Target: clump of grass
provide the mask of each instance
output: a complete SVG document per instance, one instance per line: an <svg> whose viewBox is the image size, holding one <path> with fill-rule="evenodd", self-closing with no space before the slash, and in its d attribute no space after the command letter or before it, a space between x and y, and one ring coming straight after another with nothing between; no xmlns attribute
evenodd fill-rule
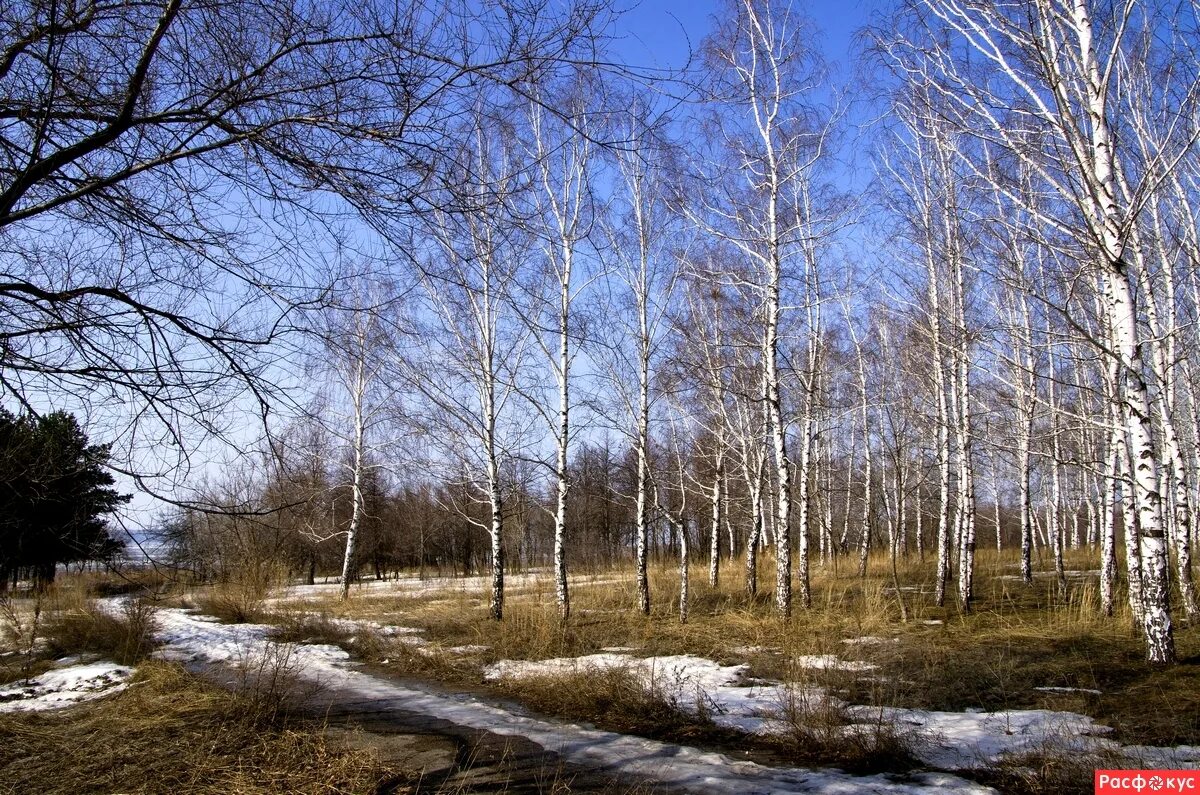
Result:
<svg viewBox="0 0 1200 795"><path fill-rule="evenodd" d="M500 681L499 689L539 712L588 721L605 729L678 742L731 738L735 733L720 729L713 721L702 698L689 708L672 692L656 681L647 682L627 667L615 666L548 675L507 678Z"/></svg>
<svg viewBox="0 0 1200 795"><path fill-rule="evenodd" d="M334 749L317 724L247 707L246 697L201 681L174 664L150 663L141 666L129 689L113 697L59 713L0 715L0 778L11 792L76 793L82 791L138 793L185 792L200 795L236 792L241 794L370 792L395 775L367 750Z"/></svg>
<svg viewBox="0 0 1200 795"><path fill-rule="evenodd" d="M146 658L154 648L155 608L144 600L130 599L122 603L119 613L111 613L103 609L95 601L87 601L81 606L55 612L44 627L47 650L53 656L87 653L96 654L124 665L135 665Z"/></svg>
<svg viewBox="0 0 1200 795"><path fill-rule="evenodd" d="M847 705L831 696L824 689L793 685L786 689L774 717L778 731L770 736L794 764L816 766L832 766L854 773L894 772L914 769L922 765L915 752L916 736L905 732L880 714L875 720L865 721L851 712Z"/></svg>
<svg viewBox="0 0 1200 795"><path fill-rule="evenodd" d="M273 628L269 636L279 643L312 643L342 646L351 644L357 634L351 627L334 621L327 613L319 612L296 611L273 614L269 617Z"/></svg>
<svg viewBox="0 0 1200 795"><path fill-rule="evenodd" d="M51 665L39 652L45 649L42 635L44 624L44 594L38 593L29 605L23 605L6 593L0 599L0 639L7 652L0 660L0 684L31 678L47 670Z"/></svg>
<svg viewBox="0 0 1200 795"><path fill-rule="evenodd" d="M982 782L1014 795L1089 795L1094 792L1094 771L1098 769L1120 769L1145 767L1115 751L1083 753L1069 747L1062 747L1051 741L1045 747L1005 757L996 764L981 768L973 776Z"/></svg>
<svg viewBox="0 0 1200 795"><path fill-rule="evenodd" d="M204 612L228 623L242 623L258 621L265 613L267 599L274 588L285 580L285 573L278 564L267 561L252 561L247 562L227 573L224 579L212 585L196 598L197 606Z"/></svg>
<svg viewBox="0 0 1200 795"><path fill-rule="evenodd" d="M68 575L66 579L78 578L88 594L97 597L106 597L130 595L163 594L176 585L163 569L156 566L136 567L138 568L110 569L105 571Z"/></svg>

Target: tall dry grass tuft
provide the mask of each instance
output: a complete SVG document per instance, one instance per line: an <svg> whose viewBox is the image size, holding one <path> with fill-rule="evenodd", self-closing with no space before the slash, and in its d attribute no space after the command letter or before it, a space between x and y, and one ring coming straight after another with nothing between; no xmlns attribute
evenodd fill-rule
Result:
<svg viewBox="0 0 1200 795"><path fill-rule="evenodd" d="M154 634L156 607L141 599L125 599L120 603L119 612L112 612L90 599L75 607L58 606L46 625L45 634L48 650L54 656L83 653L93 653L124 665L135 665L147 658L155 646Z"/></svg>
<svg viewBox="0 0 1200 795"><path fill-rule="evenodd" d="M863 710L851 710L846 703L832 696L824 687L797 682L784 689L780 704L772 716L777 730L770 739L783 748L792 762L803 765L830 766L855 773L899 772L913 769L923 765L914 752L919 737L885 718L881 710L873 719L864 720Z"/></svg>
<svg viewBox="0 0 1200 795"><path fill-rule="evenodd" d="M196 599L197 606L204 612L230 623L256 622L263 618L271 591L286 582L287 568L275 560L251 558L242 561L228 571L222 580L199 592Z"/></svg>
<svg viewBox="0 0 1200 795"><path fill-rule="evenodd" d="M702 693L689 703L680 702L679 689L670 687L668 683L656 680L646 681L626 667L613 666L600 668L585 667L578 670L552 674L505 679L499 684L504 692L541 712L594 723L606 729L659 739L683 742L727 738L735 734L716 727Z"/></svg>

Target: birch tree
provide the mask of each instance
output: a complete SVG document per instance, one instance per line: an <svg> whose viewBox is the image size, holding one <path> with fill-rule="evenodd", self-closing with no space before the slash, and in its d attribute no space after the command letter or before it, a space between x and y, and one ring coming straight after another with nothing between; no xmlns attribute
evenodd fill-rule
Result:
<svg viewBox="0 0 1200 795"><path fill-rule="evenodd" d="M545 111L544 100L530 103L528 121L532 141L530 155L536 166L536 216L553 294L545 322L539 321L533 332L547 358L557 392L557 414L550 422L555 445L554 575L560 616L566 622L570 614L566 553L567 507L569 488L568 458L571 440L572 368L577 352L578 324L573 312L580 286L578 258L591 227L593 146L588 133L589 121L584 99L587 84L578 79L569 86L562 102L556 103L568 121L562 122Z"/></svg>
<svg viewBox="0 0 1200 795"><path fill-rule="evenodd" d="M628 429L636 457L635 510L635 572L638 610L649 616L651 604L648 574L648 546L653 500L650 449L653 408L657 398L652 379L663 337L668 330L667 315L677 278L676 260L666 250L672 241L671 218L667 206L667 176L664 172L665 148L658 131L660 120L644 97L634 96L630 112L619 119L618 128L627 144L614 150L619 178L615 193L614 224L608 228L614 286L620 285L613 300L617 322L609 330L619 337L608 344L617 355L611 358L610 382L614 385L621 415L620 426Z"/></svg>
<svg viewBox="0 0 1200 795"><path fill-rule="evenodd" d="M349 447L348 476L351 500L349 525L346 531L339 596L343 600L348 598L350 585L357 571L356 549L365 506L363 484L371 469L370 454L379 446L369 437L377 432L388 413L394 410L394 390L387 389L382 382L388 363L384 312L395 311L395 304L386 300L380 285L371 285L363 280L347 286L353 293L347 307L330 310L328 321L321 334L322 353L344 397L346 409L344 420L349 427L348 434L341 434Z"/></svg>
<svg viewBox="0 0 1200 795"><path fill-rule="evenodd" d="M1128 450L1140 537L1137 553L1142 575L1142 629L1150 662L1169 663L1175 656L1170 606L1167 556L1158 453L1148 380L1139 352L1146 335L1137 322L1144 308L1138 296L1136 227L1149 194L1169 176L1194 139L1193 127L1200 81L1174 79L1166 83L1130 80L1131 71L1168 60L1195 64L1194 58L1172 59L1184 42L1154 35L1159 26L1174 24L1175 7L1133 0L1115 5L1094 5L1088 0L1039 0L1022 8L989 2L964 5L948 0L923 0L902 17L894 32L879 33L880 44L907 79L935 88L947 104L947 113L962 129L1027 165L1037 178L1039 189L1054 194L1063 212L1038 219L1075 240L1103 296L1110 335L1103 350L1119 362L1121 414ZM1168 144L1144 156L1119 124L1132 86L1142 86L1152 93L1139 98L1165 111Z"/></svg>
<svg viewBox="0 0 1200 795"><path fill-rule="evenodd" d="M754 285L760 314L763 379L774 461L775 501L776 604L780 614L789 615L792 608L792 477L788 440L791 418L785 406L783 366L793 274L811 274L818 266L812 259L829 223L823 208L813 207L818 175L825 153L829 122L818 109L811 94L813 81L820 70L815 51L805 40L810 31L802 17L785 2L738 0L729 4L715 34L703 45L713 115L711 148L701 164L696 193L702 204L688 209L692 221L745 258L746 268L738 270ZM800 583L807 602L807 579ZM811 449L805 437L803 450Z"/></svg>
<svg viewBox="0 0 1200 795"><path fill-rule="evenodd" d="M430 218L429 231L434 245L423 267L422 280L427 326L421 335L427 347L407 380L423 405L424 415L416 418L437 458L433 463L447 473L446 481L459 484L467 504L454 503L455 510L469 523L487 532L490 541L491 581L489 611L496 621L503 617L505 562L505 469L524 440L523 429L515 416L528 349L527 333L519 330L511 300L520 266L527 258L529 242L513 214L522 166L511 149L512 128L477 116L467 144L461 149L457 194L446 198L460 212L439 211ZM486 519L477 519L471 505L483 505Z"/></svg>

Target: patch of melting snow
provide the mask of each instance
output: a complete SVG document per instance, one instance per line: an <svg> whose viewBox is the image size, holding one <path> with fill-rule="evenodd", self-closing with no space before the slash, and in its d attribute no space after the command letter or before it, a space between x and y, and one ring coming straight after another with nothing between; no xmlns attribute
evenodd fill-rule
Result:
<svg viewBox="0 0 1200 795"><path fill-rule="evenodd" d="M1134 746L1126 746L1121 749L1124 754L1145 769L1195 769L1200 768L1200 746L1185 746L1172 747Z"/></svg>
<svg viewBox="0 0 1200 795"><path fill-rule="evenodd" d="M82 664L75 664L49 671L26 682L19 682L0 687L0 712L40 711L61 708L118 692L126 688L134 669L109 662L93 662Z"/></svg>
<svg viewBox="0 0 1200 795"><path fill-rule="evenodd" d="M556 658L538 661L501 661L485 668L484 677L489 680L585 673L618 667L627 670L647 685L658 689L681 709L692 711L703 709L717 725L749 733L779 732L781 725L778 716L785 705L799 701L814 708L824 696L818 688L807 688L747 678L749 666L744 664L726 666L705 658L692 655L681 655L638 658L622 654L605 653L571 658Z"/></svg>
<svg viewBox="0 0 1200 795"><path fill-rule="evenodd" d="M1104 751L1127 753L1136 758L1200 765L1200 748L1123 748L1116 742L1102 737L1112 729L1078 713L1047 710L1015 710L987 712L978 709L956 712L849 705L818 688L802 688L746 678L747 665L722 666L710 660L689 655L638 659L620 655L598 655L537 661L502 661L486 669L486 678L514 677L583 672L610 667L624 667L647 682L657 682L681 709L704 708L718 725L752 733L774 732L786 727L776 717L785 704L801 701L812 707L825 701L844 711L854 721L844 729L848 732L870 731L880 723L890 724L911 741L914 753L929 766L953 771L989 767L1005 757L1045 749L1071 753ZM851 663L825 654L814 659L827 666Z"/></svg>
<svg viewBox="0 0 1200 795"><path fill-rule="evenodd" d="M619 653L635 652L641 650L637 647L612 646L602 648L602 652Z"/></svg>
<svg viewBox="0 0 1200 795"><path fill-rule="evenodd" d="M329 618L325 620L334 628L344 631L354 633L364 631L373 632L386 637L407 636L424 633L425 629L413 627L390 625L386 625L373 621L336 618Z"/></svg>
<svg viewBox="0 0 1200 795"><path fill-rule="evenodd" d="M940 619L926 619L928 620L923 620L923 624L930 626L943 625L944 621Z"/></svg>
<svg viewBox="0 0 1200 795"><path fill-rule="evenodd" d="M407 576L391 579L360 581L352 586L351 593L356 596L398 596L433 593L441 591L454 592L481 591L490 587L491 574L462 577L420 576ZM286 586L267 601L275 603L286 601L312 601L331 597L340 592L340 581L335 578L329 581L313 584L295 584ZM517 574L506 574L506 587L512 589L549 585L551 581L548 571L533 569ZM570 577L572 583L585 586L615 583L621 580L607 576L587 575L574 575Z"/></svg>
<svg viewBox="0 0 1200 795"><path fill-rule="evenodd" d="M795 662L802 667L806 668L824 670L859 671L877 670L878 666L868 662L853 660L844 660L834 655L825 655L800 655L795 658Z"/></svg>
<svg viewBox="0 0 1200 795"><path fill-rule="evenodd" d="M876 636L864 636L860 637L842 639L841 643L848 645L877 645L891 643L897 643L901 640L896 637L888 638L884 638Z"/></svg>
<svg viewBox="0 0 1200 795"><path fill-rule="evenodd" d="M1082 752L1119 749L1118 743L1095 736L1112 730L1095 722L1090 717L1074 713L1045 710L1028 710L947 712L926 710L853 706L849 711L867 722L887 721L901 729L910 728L916 741L915 754L928 765L945 769L958 770L990 767L1006 756L1047 748L1059 751Z"/></svg>
<svg viewBox="0 0 1200 795"><path fill-rule="evenodd" d="M754 645L750 646L739 646L729 649L733 654L744 655L767 654L777 654L782 652L778 648Z"/></svg>
<svg viewBox="0 0 1200 795"><path fill-rule="evenodd" d="M468 655L482 653L490 650L490 646L475 644L468 644L466 645L447 647L443 651L454 654Z"/></svg>

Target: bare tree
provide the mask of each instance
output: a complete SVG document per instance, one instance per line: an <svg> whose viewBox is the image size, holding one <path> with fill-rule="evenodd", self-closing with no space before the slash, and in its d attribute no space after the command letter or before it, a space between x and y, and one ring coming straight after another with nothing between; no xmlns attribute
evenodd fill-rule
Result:
<svg viewBox="0 0 1200 795"><path fill-rule="evenodd" d="M591 186L595 157L586 102L587 86L585 80L577 77L554 104L569 121L561 124L545 110L542 98L529 104L528 121L531 139L529 156L535 164L536 176L534 223L540 239L554 294L550 312L530 312L534 325L533 335L549 361L558 396L558 412L551 424L555 445L554 573L560 616L565 622L570 614L566 556L567 504L569 490L568 461L571 440L572 366L577 354L578 321L573 312L581 281L577 259L591 229L593 216Z"/></svg>
<svg viewBox="0 0 1200 795"><path fill-rule="evenodd" d="M417 420L428 441L438 450L438 460L430 462L445 471L450 482L460 481L465 504L455 503L455 510L468 522L488 532L491 552L491 616L499 621L503 614L505 559L505 468L525 436L515 417L527 345L527 329L519 329L512 300L514 283L530 246L520 218L512 215L524 167L509 146L513 131L476 114L471 142L463 148L457 200L466 211L434 213L429 229L435 246L423 268L423 289L429 323L421 335L427 348L420 359L415 359L407 381L420 400L423 416ZM477 518L476 504L485 507L483 519Z"/></svg>
<svg viewBox="0 0 1200 795"><path fill-rule="evenodd" d="M619 287L613 298L616 322L611 329L619 338L610 342L612 369L609 374L624 419L618 426L627 428L636 457L635 571L638 609L648 616L651 604L648 575L648 544L653 503L650 449L653 408L658 396L653 388L654 366L668 328L668 314L678 275L676 261L669 250L673 238L667 203L669 193L665 146L657 128L660 120L644 97L635 94L629 113L618 118L616 138L628 143L614 149L619 177L615 193L615 216L609 230L609 252L612 260L613 286Z"/></svg>
<svg viewBox="0 0 1200 795"><path fill-rule="evenodd" d="M1121 386L1118 396L1129 455L1140 538L1137 552L1142 576L1142 628L1151 662L1174 661L1164 517L1157 446L1147 371L1138 352L1146 335L1137 322L1145 307L1138 297L1138 256L1143 255L1134 234L1149 197L1167 179L1196 140L1195 112L1200 100L1200 83L1194 79L1195 62L1180 38L1158 37L1154 32L1182 11L1152 1L1101 5L1082 0L1038 0L1026 8L989 2L964 5L946 0L922 0L878 40L907 80L939 92L946 116L990 151L1000 151L1026 165L1036 177L1039 191L1055 196L1057 212L1038 214L1038 222L1072 240L1104 298L1108 337L1097 341L1105 354L1118 360ZM1162 145L1142 152L1119 119L1137 91L1137 102L1153 107L1166 128ZM1169 80L1139 80L1138 71L1170 63ZM967 165L981 161L963 157Z"/></svg>
<svg viewBox="0 0 1200 795"><path fill-rule="evenodd" d="M702 205L688 209L692 221L743 257L749 267L737 270L728 278L749 281L756 289L762 330L761 341L766 403L774 452L776 493L775 546L777 565L776 600L778 611L787 616L792 608L791 520L792 508L792 475L788 449L789 415L785 412L783 367L785 354L783 342L794 285L790 283L795 272L815 277L817 244L827 232L828 219L822 208L814 208L818 172L825 154L828 126L811 97L812 82L820 67L815 52L804 39L810 33L802 17L786 3L739 0L729 4L715 34L703 45L711 104L714 108L712 151L699 167L704 186L695 191ZM810 449L808 417L804 418L801 456L806 460ZM802 598L808 604L808 578L801 577Z"/></svg>
<svg viewBox="0 0 1200 795"><path fill-rule="evenodd" d="M393 223L428 211L447 172L444 157L458 135L452 123L481 83L511 89L575 60L590 60L608 8L586 0L553 12L537 3L497 3L483 10L473 3L293 3L282 0L160 0L141 2L12 0L0 9L0 390L26 407L66 404L86 410L122 436L122 464L148 488L165 489L150 476L171 475L177 484L206 436L242 442L247 424L230 418L247 410L265 416L286 398L294 356L285 348L303 311L324 305L334 278L323 265L339 242L363 243L347 217L366 214L375 227L399 238Z"/></svg>
<svg viewBox="0 0 1200 795"><path fill-rule="evenodd" d="M396 312L396 300L386 295L384 284L364 278L349 284L347 301L338 301L327 310L323 327L318 330L321 347L319 356L343 393L345 409L342 426L348 426L348 433L338 433L349 446L348 475L351 500L350 518L345 537L340 593L341 600L348 599L350 584L357 572L356 547L365 512L364 481L373 471L372 453L378 450L382 441L370 439L396 409L396 387L385 383L385 370L388 366L387 349L396 347L388 339L387 329L393 319L384 315Z"/></svg>

